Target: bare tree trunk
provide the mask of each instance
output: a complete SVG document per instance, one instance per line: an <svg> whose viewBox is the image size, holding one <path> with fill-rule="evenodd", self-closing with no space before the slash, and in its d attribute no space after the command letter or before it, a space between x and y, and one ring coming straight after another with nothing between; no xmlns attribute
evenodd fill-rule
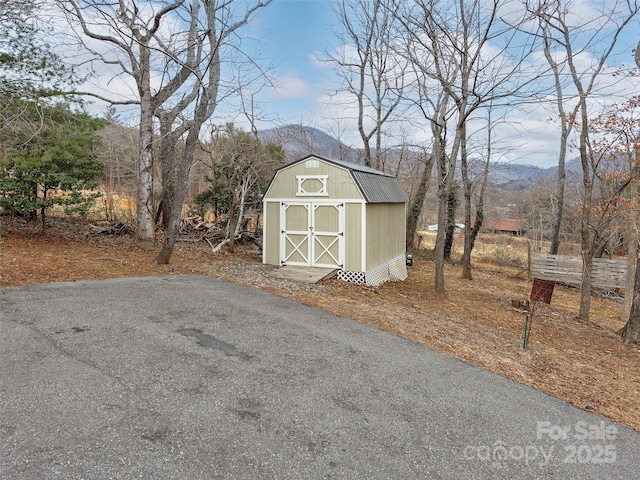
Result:
<svg viewBox="0 0 640 480"><path fill-rule="evenodd" d="M242 181L241 186L239 204L236 225L233 231L233 235L235 236L239 235L242 226L244 215L246 203L246 197L248 186L248 182L246 179Z"/></svg>
<svg viewBox="0 0 640 480"><path fill-rule="evenodd" d="M469 280L472 280L471 265L471 245L470 241L472 232L471 223L472 197L473 190L472 181L469 172L467 144L467 134L466 123L460 126L461 146L461 172L463 188L464 210L464 230L463 234L464 242L462 261L463 268L462 277Z"/></svg>
<svg viewBox="0 0 640 480"><path fill-rule="evenodd" d="M629 228L630 234L628 249L627 270L627 277L626 281L627 287L625 290L623 306L621 312L621 320L629 319L631 315L633 300L634 302L635 293L640 286L635 280L636 276L638 249L638 240L637 229L632 226Z"/></svg>
<svg viewBox="0 0 640 480"><path fill-rule="evenodd" d="M446 296L444 271L445 263L445 222L447 210L448 189L446 184L446 180L441 178L439 183L438 194L438 229L436 237L435 260L435 291L437 295Z"/></svg>
<svg viewBox="0 0 640 480"><path fill-rule="evenodd" d="M589 319L592 289L591 286L591 279L593 264L593 252L589 252L588 250L582 250L582 256L583 266L581 287L580 296L580 303L578 315L580 319L587 320Z"/></svg>
<svg viewBox="0 0 640 480"><path fill-rule="evenodd" d="M448 194L446 218L446 233L444 243L444 261L450 261L453 246L455 229L455 217L458 205L458 198L459 188L457 183L452 184Z"/></svg>
<svg viewBox="0 0 640 480"><path fill-rule="evenodd" d="M140 129L138 179L137 226L136 234L138 239L144 242L153 242L155 235L153 217L153 120L154 109L151 100L144 93L141 102Z"/></svg>
<svg viewBox="0 0 640 480"><path fill-rule="evenodd" d="M448 203L455 173L456 155L453 153L451 157L447 158L443 138L439 137L436 141L438 145L437 150L439 171L438 198L438 229L436 238L435 261L435 293L440 296L446 297L445 280L444 270L445 266L445 255ZM458 151L454 147L453 152Z"/></svg>
<svg viewBox="0 0 640 480"><path fill-rule="evenodd" d="M580 300L579 317L584 320L588 320L589 316L591 300L591 279L593 262L597 232L593 232L590 222L592 211L593 182L590 177L590 168L586 150L587 140L585 137L586 133L586 124L587 120L585 112L585 117L583 117L583 131L581 135L580 148L583 167L583 193L582 214L580 230L581 240L581 253L583 264L582 281L581 285Z"/></svg>
<svg viewBox="0 0 640 480"><path fill-rule="evenodd" d="M180 217L173 215L171 221L166 229L161 249L156 256L154 262L159 265L164 265L168 264L178 236L180 225ZM179 220L175 223L176 218Z"/></svg>
<svg viewBox="0 0 640 480"><path fill-rule="evenodd" d="M189 174L190 170L198 143L198 134L190 131L186 141L182 158L176 161L173 169L171 181L172 195L170 203L170 209L168 218L163 218L163 221L167 226L162 246L154 261L160 265L168 264L170 260L180 229L182 218L182 208L184 204L184 199L188 188ZM163 201L168 197L163 193Z"/></svg>
<svg viewBox="0 0 640 480"><path fill-rule="evenodd" d="M229 209L229 216L227 237L228 243L227 243L229 252L233 252L235 248L235 234L236 228L238 224L237 212L238 206L238 201L235 193Z"/></svg>
<svg viewBox="0 0 640 480"><path fill-rule="evenodd" d="M483 223L484 217L484 197L487 185L491 159L492 142L491 108L490 106L488 117L487 148L487 154L484 166L481 185L477 201L475 218L473 226L471 226L471 200L472 192L471 183L468 178L465 182L465 205L468 190L469 202L469 206L465 208L464 249L462 259L462 278L472 280L471 256L477 236Z"/></svg>
<svg viewBox="0 0 640 480"><path fill-rule="evenodd" d="M631 309L628 321L621 331L622 337L625 343L632 343L640 345L640 257L636 257L636 262L634 279L633 298Z"/></svg>
<svg viewBox="0 0 640 480"><path fill-rule="evenodd" d="M406 245L407 249L420 246L416 244L416 233L419 220L423 207L426 195L429 187L435 156L433 152L424 158L424 167L416 193L411 199L407 212L406 239Z"/></svg>
<svg viewBox="0 0 640 480"><path fill-rule="evenodd" d="M554 76L556 95L556 101L561 125L560 146L558 162L558 171L556 184L557 208L552 224L552 238L549 253L554 255L559 253L560 237L564 208L564 197L566 173L566 155L568 146L569 136L574 126L573 117L574 119L579 105L576 105L568 117L565 111L562 84L562 79L558 64L551 51L551 39L549 35L548 26L543 25L543 35L544 51L545 57L553 72Z"/></svg>
<svg viewBox="0 0 640 480"><path fill-rule="evenodd" d="M565 179L566 175L565 168L566 148L567 138L563 132L563 139L561 142L564 146L561 147L558 164L558 169L556 190L557 198L557 210L553 220L552 229L552 238L549 253L555 255L559 253L560 239L560 233L562 224L564 205L564 201Z"/></svg>
<svg viewBox="0 0 640 480"><path fill-rule="evenodd" d="M174 170L176 167L178 152L176 152L176 147L177 141L172 132L175 116L167 112L163 112L157 115L160 120L160 145L159 158L160 162L162 190L160 203L155 221L156 225L160 217L162 218L162 225L166 232L170 227L172 204L176 194L176 190Z"/></svg>
<svg viewBox="0 0 640 480"><path fill-rule="evenodd" d="M634 293L637 286L634 281L637 267L638 246L640 241L640 233L638 229L638 212L637 208L632 208L630 214L630 219L628 225L626 237L628 243L627 278L626 282L627 286L625 290L623 307L621 314L621 319L625 320L630 318ZM639 191L640 183L637 179L637 168L634 168L633 178L630 190L632 196Z"/></svg>
<svg viewBox="0 0 640 480"><path fill-rule="evenodd" d="M471 280L473 279L472 275L471 256L479 230L482 226L484 218L484 185L483 183L476 207L476 213L473 225L471 225L471 198L468 199L469 204L467 207L467 199L465 193L465 218L464 241L464 249L462 259L462 276L464 279Z"/></svg>
<svg viewBox="0 0 640 480"><path fill-rule="evenodd" d="M44 236L46 235L46 212L45 207L42 207L40 212L41 220L41 235Z"/></svg>
<svg viewBox="0 0 640 480"><path fill-rule="evenodd" d="M589 319L591 299L591 281L593 261L596 243L597 231L594 231L591 223L593 203L593 182L591 176L591 166L588 156L587 146L588 144L588 120L586 110L586 99L582 98L582 122L580 139L579 144L580 155L582 164L583 184L583 194L581 220L580 224L581 246L581 253L583 264L582 281L581 286L580 299L579 318L585 320Z"/></svg>
<svg viewBox="0 0 640 480"><path fill-rule="evenodd" d="M470 257L474 247L477 236L483 224L484 216L484 195L482 194L478 198L478 203L476 207L476 214L473 226L471 227L468 241L469 245L468 253L469 259L463 263L463 277L470 280L472 279L471 272L471 264ZM468 273L464 270L468 268Z"/></svg>

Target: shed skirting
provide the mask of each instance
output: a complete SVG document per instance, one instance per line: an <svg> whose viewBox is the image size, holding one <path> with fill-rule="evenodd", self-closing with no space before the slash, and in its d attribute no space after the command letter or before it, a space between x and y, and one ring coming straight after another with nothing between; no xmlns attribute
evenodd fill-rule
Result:
<svg viewBox="0 0 640 480"><path fill-rule="evenodd" d="M361 284L365 283L365 272L358 272L339 270L336 275L338 279L352 283Z"/></svg>
<svg viewBox="0 0 640 480"><path fill-rule="evenodd" d="M365 272L352 272L341 270L337 272L337 278L346 281L359 284L365 283L370 286L377 286L388 281L402 281L407 278L406 259L405 254L400 255L381 264Z"/></svg>

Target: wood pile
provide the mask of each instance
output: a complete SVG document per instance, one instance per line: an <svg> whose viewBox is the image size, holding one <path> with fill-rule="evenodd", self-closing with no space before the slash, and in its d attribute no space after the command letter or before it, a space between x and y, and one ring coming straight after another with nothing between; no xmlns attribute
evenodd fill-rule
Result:
<svg viewBox="0 0 640 480"><path fill-rule="evenodd" d="M116 223L112 224L104 225L100 226L92 225L92 230L91 235L95 236L108 235L113 235L117 236L126 235L131 235L135 233L135 229L130 224L122 223Z"/></svg>
<svg viewBox="0 0 640 480"><path fill-rule="evenodd" d="M193 242L206 241L210 244L217 244L226 240L227 236L226 232L227 228L227 219L225 218L215 222L207 222L200 216L185 217L182 220L179 233L179 241L189 241ZM251 243L261 246L259 238L257 238L255 232L247 230L241 230L234 238L235 243L243 245Z"/></svg>
<svg viewBox="0 0 640 480"><path fill-rule="evenodd" d="M200 216L192 216L181 219L178 237L178 241L183 242L207 242L212 248L223 243L228 243L227 234L227 219L223 218L215 222L207 222ZM92 235L97 236L108 236L135 235L135 229L132 225L124 223L115 223L104 225L92 225ZM261 249L261 243L260 238L256 236L256 232L244 229L235 236L234 243L238 245L254 244ZM243 225L246 227L246 221Z"/></svg>

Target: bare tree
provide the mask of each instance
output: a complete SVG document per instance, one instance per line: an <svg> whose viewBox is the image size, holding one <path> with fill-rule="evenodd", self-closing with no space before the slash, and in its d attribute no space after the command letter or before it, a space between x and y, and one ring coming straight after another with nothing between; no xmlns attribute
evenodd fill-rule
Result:
<svg viewBox="0 0 640 480"><path fill-rule="evenodd" d="M602 198L597 210L608 216L610 226L609 233L618 234L616 238L624 238L628 243L628 269L627 284L621 318L627 321L621 333L626 342L640 343L640 317L638 293L639 286L637 274L639 229L638 218L638 208L640 196L640 96L636 95L624 103L614 105L591 121L592 135L592 149L601 159L602 167L598 173L598 179L600 183L601 197L610 198L608 208L603 208Z"/></svg>
<svg viewBox="0 0 640 480"><path fill-rule="evenodd" d="M574 27L572 11L573 2L560 0L539 0L527 2L527 9L542 22L545 38L557 48L557 54L562 56L575 91L575 119L569 119L575 121L578 137L577 145L582 167L582 177L583 195L582 199L580 233L583 268L579 317L588 320L591 301L591 277L594 255L596 248L599 222L594 220L594 180L597 176L598 156L594 157L590 140L590 128L589 100L593 95L596 83L622 31L631 21L638 11L637 1L619 0L602 4L602 8L589 23ZM579 54L588 50L594 62L585 70L580 69L578 61ZM575 46L582 34L589 39L586 47L579 49Z"/></svg>
<svg viewBox="0 0 640 480"><path fill-rule="evenodd" d="M86 93L115 105L139 105L139 138L137 236L145 244L153 240L155 236L153 217L153 160L154 116L156 109L177 92L191 73L187 66L171 74L165 69L162 86L152 86L152 73L158 62L165 67L180 52L167 51L162 36L164 32L161 28L171 15L186 4L186 0L178 0L161 4L153 4L122 0L110 4L97 0L56 0L67 16L72 32L76 33L79 41L97 62L105 66L114 66L135 81L137 98L123 99L112 98L91 92ZM108 47L99 49L95 44Z"/></svg>
<svg viewBox="0 0 640 480"><path fill-rule="evenodd" d="M232 124L228 124L224 127L212 129L212 137L210 142L201 145L205 154L204 162L213 174L207 178L211 184L210 193L222 191L228 195L229 199L225 237L223 241L215 247L213 251L219 251L223 246L227 245L229 249L233 249L235 240L241 229L247 204L261 196L276 168L282 165L284 158L284 152L280 146L273 144L262 144L254 135L237 128Z"/></svg>
<svg viewBox="0 0 640 480"><path fill-rule="evenodd" d="M411 92L415 98L415 105L422 116L429 124L432 137L431 153L429 162L436 165L437 190L438 204L437 210L438 226L436 240L435 265L435 290L437 294L445 296L444 258L447 203L454 180L457 155L447 155L447 135L449 122L452 115L451 96L447 90L442 88L441 83L432 81L433 72L451 79L457 75L457 66L451 62L444 62L440 53L434 48L435 20L430 13L436 2L420 4L413 9L406 8L397 11L405 32L405 44L402 53L406 57L415 80ZM423 188L419 188L415 199L411 201L407 222L411 229L414 229L423 205L430 174L429 163L425 163L421 181ZM414 239L415 231L407 231L407 238Z"/></svg>
<svg viewBox="0 0 640 480"><path fill-rule="evenodd" d="M406 223L406 246L408 250L414 247L419 247L416 236L417 232L418 224L430 183L432 177L433 167L436 158L434 152L429 153L423 149L418 155L417 162L422 165L422 170L420 174L420 178L415 192L410 195Z"/></svg>
<svg viewBox="0 0 640 480"><path fill-rule="evenodd" d="M634 208L632 211L632 225L629 229L628 264L627 288L625 294L625 299L621 317L628 320L621 333L626 342L640 344L640 255L639 249L640 235L638 223L638 211ZM636 65L640 70L640 40L636 47L634 58ZM631 184L631 191L634 192L640 190L640 181L636 181Z"/></svg>
<svg viewBox="0 0 640 480"><path fill-rule="evenodd" d="M136 98L121 100L93 93L92 95L114 104L136 104L140 109L139 181L137 237L145 243L154 239L153 204L153 162L154 116L158 116L161 124L164 185L167 189L165 212L169 215L181 209L184 195L181 191L184 177L188 175L198 141L200 127L212 114L218 101L221 49L238 28L246 24L255 11L268 4L271 0L247 2L242 10L239 1L195 0L177 0L170 2L155 3L120 0L111 4L94 0L56 0L64 10L72 24L80 26L78 38L97 61L106 66L111 66L133 79L137 89ZM161 264L169 260L172 237L169 236L156 260ZM181 161L174 163L175 147L179 140L184 140ZM172 225L172 219L164 219L167 225Z"/></svg>
<svg viewBox="0 0 640 480"><path fill-rule="evenodd" d="M465 230L469 229L468 239L469 245L463 252L463 265L470 269L471 261L470 257L477 237L483 224L485 209L485 195L488 183L490 168L492 157L493 130L494 126L492 118L492 106L489 104L488 111L486 131L487 131L486 144L482 171L479 176L479 181L473 183L479 183L480 187L476 196L475 217L473 225L469 224L465 225ZM469 183L466 187L470 193L475 187ZM466 278L471 278L471 271L462 273ZM466 180L469 181L468 175Z"/></svg>
<svg viewBox="0 0 640 480"><path fill-rule="evenodd" d="M410 61L418 73L417 82L424 85L420 90L426 92L432 99L440 97L452 109L430 108L426 117L441 130L434 137L434 148L442 157L435 162L439 165L438 214L438 233L436 243L436 291L444 295L444 260L447 224L446 214L457 163L460 158L466 225L470 225L472 209L472 184L468 167L468 124L473 113L491 102L495 105L501 100L514 98L532 79L520 75L523 62L531 51L529 46L515 43L518 31L501 19L500 10L508 2L497 0L472 0L444 4L435 0L416 0L415 7L401 12L401 21L407 31ZM472 248L471 229L465 228L464 278L471 278L470 253ZM452 132L452 138L446 142L447 132ZM443 92L437 95L434 90Z"/></svg>
<svg viewBox="0 0 640 480"><path fill-rule="evenodd" d="M509 107L533 80L521 74L525 61L531 52L531 45L519 43L515 27L502 21L501 10L508 2L497 0L488 1L473 0L460 3L452 16L434 23L439 28L434 38L451 44L450 60L458 65L459 73L454 77L435 77L450 94L456 106L456 117L454 145L459 144L459 151L464 203L464 250L462 259L463 277L471 280L471 254L474 244L475 232L471 227L473 187L473 175L470 169L470 147L471 135L469 127L473 114L482 108ZM476 215L476 220L483 218ZM521 18L514 23L522 22Z"/></svg>
<svg viewBox="0 0 640 480"><path fill-rule="evenodd" d="M162 247L155 260L159 264L168 264L173 251L180 225L182 209L188 185L189 172L194 164L201 128L215 111L219 101L221 78L221 64L224 49L236 49L231 40L241 27L245 26L256 11L269 4L271 0L258 1L244 5L247 8L238 14L238 9L231 8L231 2L220 2L203 0L204 18L202 22L204 32L201 36L203 44L187 56L182 68L189 68L193 73L191 90L185 94L170 108L159 107L157 113L160 120L162 145L160 157L163 168L163 187L162 202L168 214L164 219L166 230ZM194 2L191 11L190 31L188 45L197 45L198 2ZM184 113L189 106L193 109L188 118ZM178 140L184 136L184 144L178 148ZM181 115L180 124L174 126L179 115Z"/></svg>
<svg viewBox="0 0 640 480"><path fill-rule="evenodd" d="M336 35L342 44L337 53L329 54L326 61L335 66L344 83L344 90L355 97L357 105L357 126L364 150L364 164L379 169L384 169L384 125L393 120L403 97L406 67L402 61L402 57L394 53L394 33L397 20L391 0L343 0L335 6L335 13L343 29Z"/></svg>
<svg viewBox="0 0 640 480"><path fill-rule="evenodd" d="M549 27L545 21L540 20L541 33L544 49L544 55L553 73L554 82L556 93L556 102L561 129L558 162L558 170L556 186L557 210L556 208L552 226L552 238L549 253L554 254L559 253L560 237L564 208L564 197L566 174L566 157L568 148L568 144L571 132L575 124L574 120L576 116L579 103L572 108L570 113L566 113L565 100L563 93L563 78L561 66L552 53L551 45L552 41L551 33Z"/></svg>

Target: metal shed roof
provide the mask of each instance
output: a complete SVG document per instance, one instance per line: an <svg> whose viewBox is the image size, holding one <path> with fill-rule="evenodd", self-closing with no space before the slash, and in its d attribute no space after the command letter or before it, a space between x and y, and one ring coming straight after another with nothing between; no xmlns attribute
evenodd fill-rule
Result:
<svg viewBox="0 0 640 480"><path fill-rule="evenodd" d="M328 159L317 155L310 155L281 168L286 168L292 165L306 160L310 158L315 158L349 170L365 199L369 203L406 203L408 200L406 195L400 186L396 178L388 174L367 166L339 160Z"/></svg>
<svg viewBox="0 0 640 480"><path fill-rule="evenodd" d="M355 170L352 170L352 174L355 181L362 193L368 203L406 203L408 200L406 195L395 178L391 176L367 173Z"/></svg>

